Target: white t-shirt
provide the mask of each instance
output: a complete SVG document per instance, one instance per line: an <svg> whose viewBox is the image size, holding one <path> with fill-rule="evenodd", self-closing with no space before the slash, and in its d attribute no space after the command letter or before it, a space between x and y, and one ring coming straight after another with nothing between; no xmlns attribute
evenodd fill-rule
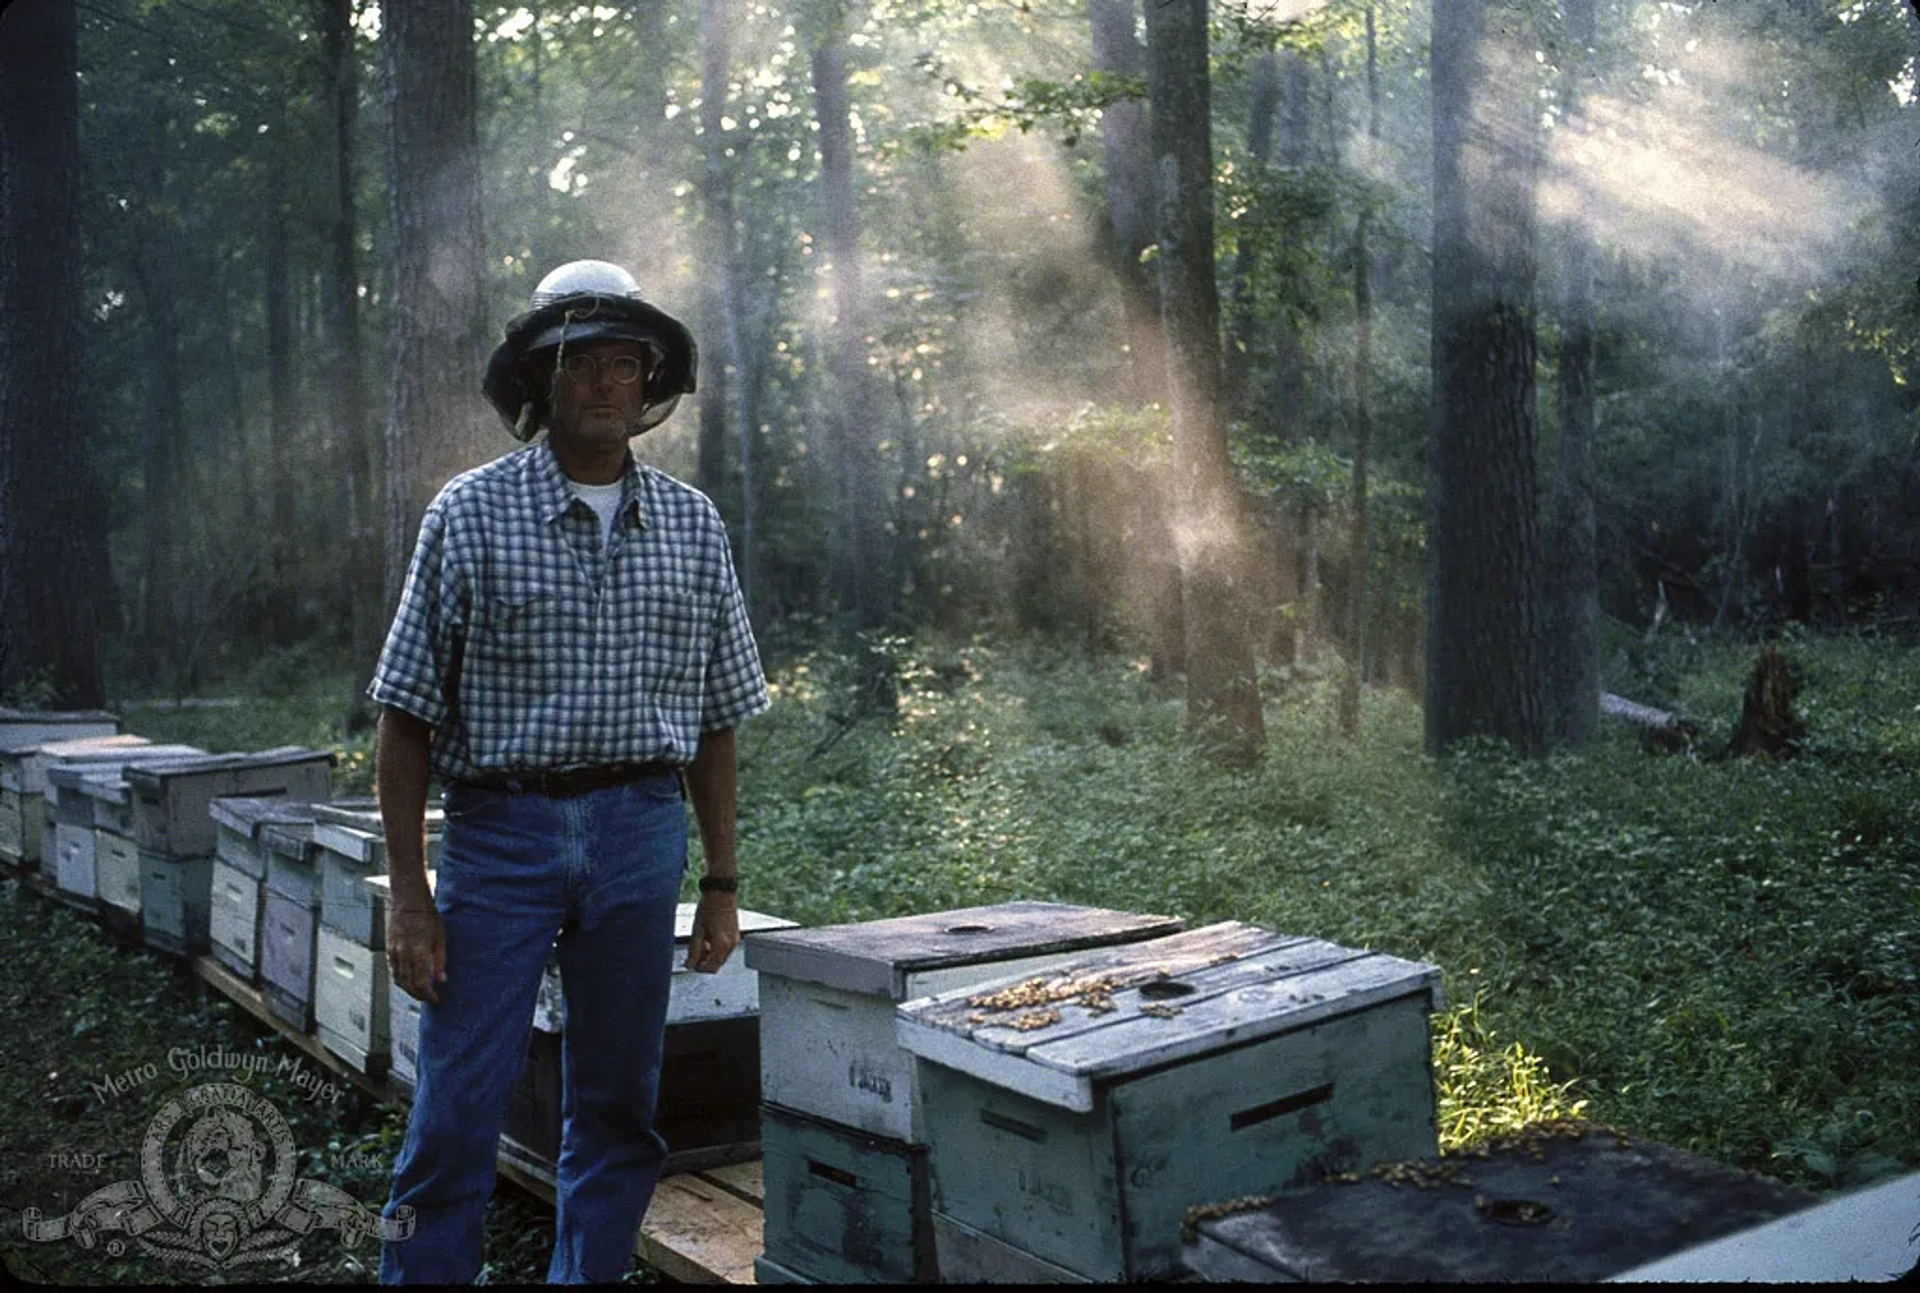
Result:
<svg viewBox="0 0 1920 1293"><path fill-rule="evenodd" d="M623 488L622 483L618 481L608 484L585 484L575 481L568 481L569 486L599 517L603 549L608 545Z"/></svg>

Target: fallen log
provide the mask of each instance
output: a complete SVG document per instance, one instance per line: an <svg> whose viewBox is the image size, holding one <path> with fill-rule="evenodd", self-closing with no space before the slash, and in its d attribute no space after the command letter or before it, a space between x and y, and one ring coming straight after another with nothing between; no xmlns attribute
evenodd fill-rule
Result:
<svg viewBox="0 0 1920 1293"><path fill-rule="evenodd" d="M1600 700L1600 711L1603 716L1622 720L1639 730L1643 744L1652 752L1663 753L1690 751L1699 733L1698 727L1690 721L1666 711L1609 693L1602 693Z"/></svg>

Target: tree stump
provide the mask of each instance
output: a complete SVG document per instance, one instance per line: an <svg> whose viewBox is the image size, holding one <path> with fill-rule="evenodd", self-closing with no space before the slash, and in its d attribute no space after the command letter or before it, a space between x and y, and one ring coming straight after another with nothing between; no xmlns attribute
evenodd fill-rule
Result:
<svg viewBox="0 0 1920 1293"><path fill-rule="evenodd" d="M1785 659L1777 648L1770 645L1762 648L1749 676L1740 722L1728 745L1725 757L1790 758L1798 752L1798 743L1805 733L1805 726L1793 713L1792 704L1797 688Z"/></svg>

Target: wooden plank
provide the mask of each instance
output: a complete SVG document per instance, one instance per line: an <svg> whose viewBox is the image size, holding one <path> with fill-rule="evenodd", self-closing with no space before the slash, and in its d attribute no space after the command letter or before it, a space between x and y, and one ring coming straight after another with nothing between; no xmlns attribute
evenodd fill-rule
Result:
<svg viewBox="0 0 1920 1293"><path fill-rule="evenodd" d="M762 1250L762 1211L718 1185L686 1174L661 1179L642 1225L636 1255L666 1276L681 1282L747 1284L755 1283L754 1260Z"/></svg>
<svg viewBox="0 0 1920 1293"><path fill-rule="evenodd" d="M1077 1001L1061 1005L1074 1012L1053 1023L1022 1030L993 1022L1022 1012L975 1011L986 1018L971 1035L976 1043L1048 1063L1034 1052L1042 1048L1053 1050L1066 1040L1132 1023L1152 1021L1154 1034L1180 1030L1178 1023L1196 1004L1246 986L1268 983L1366 957L1368 953L1317 940L1301 939L1233 961L1205 966L1169 978L1135 969L1106 977L1117 983L1133 981L1102 995L1098 1008Z"/></svg>
<svg viewBox="0 0 1920 1293"><path fill-rule="evenodd" d="M758 1205L764 1202L763 1162L757 1157L751 1160L703 1170L698 1175L748 1202Z"/></svg>
<svg viewBox="0 0 1920 1293"><path fill-rule="evenodd" d="M1012 902L881 920L761 934L745 941L747 965L764 972L900 1001L909 976L916 971L1132 941L1178 930L1183 923L1174 918L1047 902Z"/></svg>
<svg viewBox="0 0 1920 1293"><path fill-rule="evenodd" d="M1008 998L1029 997L1035 1010L1045 1007L1048 996L1059 1001L1096 987L1109 993L1153 980L1189 974L1213 965L1242 960L1310 941L1231 921L1155 939L1095 951L1061 964L1040 975L1001 977L901 1005L900 1012L922 1025L951 1031L974 1039L989 1047L1022 1054L1031 1043L1020 1030L981 1022L978 999L1004 993Z"/></svg>
<svg viewBox="0 0 1920 1293"><path fill-rule="evenodd" d="M1381 955L1330 966L1306 975L1242 987L1183 1008L1181 1015L1165 1018L1136 1013L1099 1032L1036 1047L1027 1053L1031 1061L1098 1081L1287 1031L1403 997L1417 995L1430 999L1440 971Z"/></svg>

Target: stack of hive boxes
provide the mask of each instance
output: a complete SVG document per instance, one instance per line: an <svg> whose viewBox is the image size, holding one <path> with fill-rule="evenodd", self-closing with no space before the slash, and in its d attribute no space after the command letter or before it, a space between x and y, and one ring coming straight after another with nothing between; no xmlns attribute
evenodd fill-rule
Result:
<svg viewBox="0 0 1920 1293"><path fill-rule="evenodd" d="M1428 1013L1439 1005L1438 971L1429 966L1230 922L1066 960L1040 975L1011 976L901 1005L896 1037L916 1057L930 1155L939 1274L950 1282L1152 1281L1181 1273L1181 1229L1188 1207L1238 1196L1266 1194L1372 1165L1437 1152Z"/></svg>
<svg viewBox="0 0 1920 1293"><path fill-rule="evenodd" d="M76 757L59 757L43 765L50 824L42 850L59 894L69 903L91 911L100 905L98 857L103 837L109 853L109 888L114 892L117 914L139 916L137 848L129 875L114 869L132 846L131 797L126 776L131 768L142 763L205 755L195 747L142 742L104 751L87 751ZM131 898L126 895L130 876Z"/></svg>
<svg viewBox="0 0 1920 1293"><path fill-rule="evenodd" d="M313 1023L314 955L321 891L314 836L313 804L289 804L287 817L261 822L257 837L267 853L258 950L260 983L273 1013L302 1032L310 1031Z"/></svg>
<svg viewBox="0 0 1920 1293"><path fill-rule="evenodd" d="M143 738L117 738L118 719L102 711L26 711L0 707L0 861L30 868L37 866L46 821L42 773L28 774L25 770L29 757L51 744L71 746L80 741L96 741L102 738L140 742Z"/></svg>
<svg viewBox="0 0 1920 1293"><path fill-rule="evenodd" d="M669 1146L668 1171L680 1171L750 1158L758 1148L760 1060L758 977L738 950L715 975L694 972L684 968L696 904L679 905L663 1064L654 1126ZM536 1003L527 1061L514 1088L502 1141L502 1157L538 1178L553 1181L561 1136L560 1079L565 1007L557 957L550 959ZM747 947L774 932L794 929L794 922L743 909L738 922Z"/></svg>
<svg viewBox="0 0 1920 1293"><path fill-rule="evenodd" d="M388 988L388 1041L389 1057L388 1076L395 1085L410 1091L416 1082L420 1003L389 979ZM392 896L389 876L382 872L369 875L362 880L377 911L385 912ZM435 882L435 871L428 870L427 879L430 892ZM437 852L437 838L433 844Z"/></svg>
<svg viewBox="0 0 1920 1293"><path fill-rule="evenodd" d="M993 906L759 935L747 944L747 962L760 973L764 1253L755 1266L760 1282L934 1282L938 1276L933 1231L927 1140L913 1060L895 1041L895 1009L903 1001L1016 971L1031 972L1087 951L1167 934L1182 928L1176 919L1041 902L1015 902Z"/></svg>
<svg viewBox="0 0 1920 1293"><path fill-rule="evenodd" d="M314 954L314 1010L316 1034L323 1045L365 1074L379 1076L387 1071L390 1049L390 982L384 954L387 888L365 883L386 871L384 832L376 806L358 802L317 806L312 830L319 871L320 907ZM428 866L436 863L444 821L443 810L432 807L426 815Z"/></svg>
<svg viewBox="0 0 1920 1293"><path fill-rule="evenodd" d="M214 957L250 985L260 977L260 937L267 886L269 851L264 833L269 824L285 827L312 824L313 804L279 796L257 797L215 797L208 806L216 828L215 858L211 870L210 940Z"/></svg>
<svg viewBox="0 0 1920 1293"><path fill-rule="evenodd" d="M132 824L141 864L141 910L145 942L158 950L187 955L206 950L210 939L211 887L217 828L209 806L216 797L274 795L310 801L328 798L333 755L300 747L281 747L256 753L216 755L133 765L126 775L132 791Z"/></svg>

